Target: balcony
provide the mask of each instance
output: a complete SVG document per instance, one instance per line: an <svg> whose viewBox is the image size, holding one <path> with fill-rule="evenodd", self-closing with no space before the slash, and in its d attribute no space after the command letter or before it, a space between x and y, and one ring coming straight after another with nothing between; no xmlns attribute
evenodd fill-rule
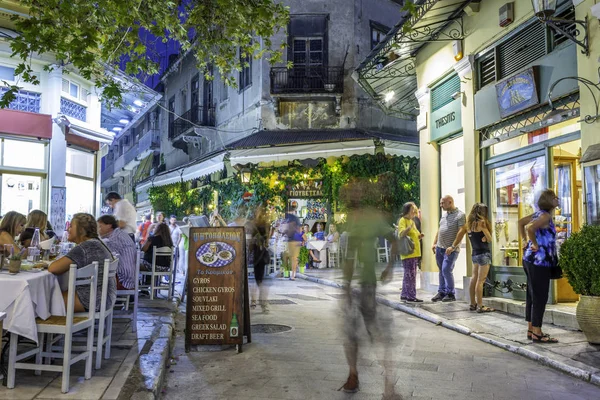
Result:
<svg viewBox="0 0 600 400"><path fill-rule="evenodd" d="M171 124L169 124L169 139L173 139L177 138L185 133L195 126L215 126L215 111L214 107L195 106L183 114Z"/></svg>
<svg viewBox="0 0 600 400"><path fill-rule="evenodd" d="M317 66L315 67L296 67L289 69L285 67L272 67L270 71L271 87L271 94L339 94L343 94L343 67L331 67Z"/></svg>
<svg viewBox="0 0 600 400"><path fill-rule="evenodd" d="M107 158L106 161L105 168L101 173L101 181L103 184L114 176L114 163Z"/></svg>
<svg viewBox="0 0 600 400"><path fill-rule="evenodd" d="M160 131L157 129L148 129L139 140L138 149L139 147L139 159L142 159L148 156L151 152L156 150L160 150Z"/></svg>
<svg viewBox="0 0 600 400"><path fill-rule="evenodd" d="M122 157L124 158L124 169L129 171L136 167L140 163L138 155L139 153L139 149L137 144L135 144L129 148L124 154Z"/></svg>

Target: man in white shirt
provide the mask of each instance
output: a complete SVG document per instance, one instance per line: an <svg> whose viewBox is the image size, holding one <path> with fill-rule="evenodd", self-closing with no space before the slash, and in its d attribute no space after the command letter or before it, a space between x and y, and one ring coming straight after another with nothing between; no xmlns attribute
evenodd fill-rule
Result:
<svg viewBox="0 0 600 400"><path fill-rule="evenodd" d="M117 192L109 192L105 198L105 203L113 209L113 215L117 221L120 229L129 234L130 237L135 241L136 224L137 214L135 207L127 200L122 198Z"/></svg>
<svg viewBox="0 0 600 400"><path fill-rule="evenodd" d="M182 239L182 232L180 228L177 223L177 219L175 215L170 215L169 226L171 237L175 250L174 265L179 267L180 251L179 247Z"/></svg>

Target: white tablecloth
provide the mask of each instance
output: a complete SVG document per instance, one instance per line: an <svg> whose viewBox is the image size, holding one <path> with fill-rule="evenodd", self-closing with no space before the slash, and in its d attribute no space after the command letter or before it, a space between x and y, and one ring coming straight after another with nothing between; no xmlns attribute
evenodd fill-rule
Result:
<svg viewBox="0 0 600 400"><path fill-rule="evenodd" d="M2 328L37 342L38 341L37 328L35 321L36 317L46 319L52 315L66 316L65 307L58 281L56 276L45 271L35 273L23 271L15 275L11 275L4 269L0 273L0 311L7 314Z"/></svg>
<svg viewBox="0 0 600 400"><path fill-rule="evenodd" d="M327 257L326 250L328 247L328 241L312 240L308 241L307 248L310 249L316 250L315 255L322 263L317 264L319 269L328 268L327 261Z"/></svg>

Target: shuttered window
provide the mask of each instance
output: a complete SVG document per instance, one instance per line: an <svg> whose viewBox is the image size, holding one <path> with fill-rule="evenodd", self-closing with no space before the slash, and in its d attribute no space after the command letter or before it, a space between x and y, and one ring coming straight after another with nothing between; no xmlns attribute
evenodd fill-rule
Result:
<svg viewBox="0 0 600 400"><path fill-rule="evenodd" d="M494 48L476 59L477 83L479 89L487 85L503 79L519 71L536 60L546 55L568 40L564 35L549 28L535 19L532 23L513 35L509 36ZM574 7L568 7L555 15L562 19L575 19Z"/></svg>
<svg viewBox="0 0 600 400"><path fill-rule="evenodd" d="M431 91L431 102L432 112L433 112L443 107L453 101L455 99L451 96L460 91L460 78L455 74L450 77L435 87Z"/></svg>

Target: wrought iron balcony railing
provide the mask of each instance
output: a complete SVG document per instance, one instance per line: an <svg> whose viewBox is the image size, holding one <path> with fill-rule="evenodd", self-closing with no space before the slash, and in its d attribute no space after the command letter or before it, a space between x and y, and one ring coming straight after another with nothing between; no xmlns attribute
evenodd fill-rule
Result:
<svg viewBox="0 0 600 400"><path fill-rule="evenodd" d="M270 71L271 85L271 94L277 94L312 93L332 93L339 94L343 93L343 67L332 67L316 66L314 67L294 67L290 69L283 67L272 67Z"/></svg>
<svg viewBox="0 0 600 400"><path fill-rule="evenodd" d="M178 137L186 132L196 125L201 126L215 126L215 111L214 107L194 106L183 114L172 123L169 127L169 138L173 139Z"/></svg>

